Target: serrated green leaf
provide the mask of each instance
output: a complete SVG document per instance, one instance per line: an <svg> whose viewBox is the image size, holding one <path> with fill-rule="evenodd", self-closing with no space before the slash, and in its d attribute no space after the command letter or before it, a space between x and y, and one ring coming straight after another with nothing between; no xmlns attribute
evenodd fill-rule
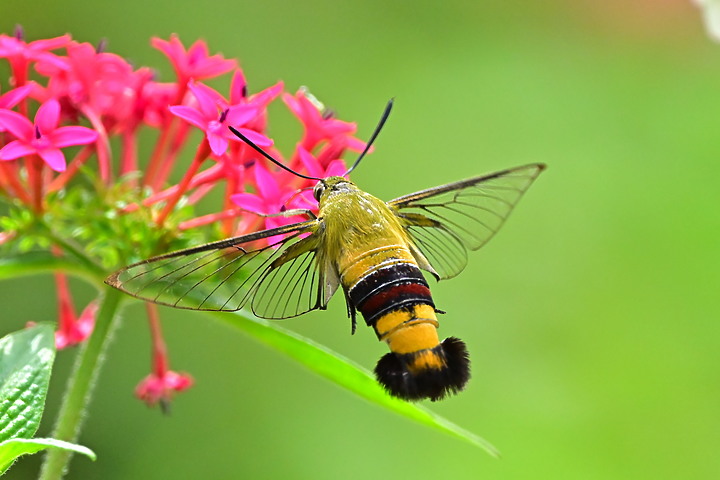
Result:
<svg viewBox="0 0 720 480"><path fill-rule="evenodd" d="M422 424L431 427L467 441L495 457L499 457L499 451L489 442L419 405L410 403L387 394L370 373L350 360L311 340L281 327L276 323L266 321L242 312L236 312L235 314L212 312L213 316L241 330L257 340L289 356L314 372L349 390L370 402Z"/></svg>
<svg viewBox="0 0 720 480"><path fill-rule="evenodd" d="M56 448L86 455L94 461L96 457L95 453L86 447L71 443L49 438L36 438L34 439L12 439L0 443L0 476L6 471L19 456L29 454L33 454L48 448Z"/></svg>
<svg viewBox="0 0 720 480"><path fill-rule="evenodd" d="M54 332L50 325L43 324L10 334L0 340L0 442L16 438L31 438L38 428L42 414L55 353Z"/></svg>

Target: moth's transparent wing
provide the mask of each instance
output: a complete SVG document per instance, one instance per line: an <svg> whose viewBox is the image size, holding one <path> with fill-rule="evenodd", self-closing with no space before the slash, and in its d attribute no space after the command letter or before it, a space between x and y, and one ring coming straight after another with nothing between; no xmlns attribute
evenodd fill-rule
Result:
<svg viewBox="0 0 720 480"><path fill-rule="evenodd" d="M327 280L324 276L324 268L317 264L320 256L316 255L319 239L317 234L283 248L285 249L265 267L265 273L259 282L252 299L251 306L254 314L263 318L278 319L292 317L325 306L330 298L324 298L325 290L323 286Z"/></svg>
<svg viewBox="0 0 720 480"><path fill-rule="evenodd" d="M498 231L524 193L546 166L542 164L530 164L429 189L392 200L387 204L398 216L417 247L441 279L454 277L463 270L467 262L467 250L478 250Z"/></svg>
<svg viewBox="0 0 720 480"><path fill-rule="evenodd" d="M123 268L106 279L106 283L140 299L177 308L216 311L236 311L251 302L255 314L264 318L288 318L325 305L329 299L323 298L323 276L318 269L314 257L321 233L320 220L311 220L207 244L151 258ZM282 305L280 309L274 307L275 303Z"/></svg>

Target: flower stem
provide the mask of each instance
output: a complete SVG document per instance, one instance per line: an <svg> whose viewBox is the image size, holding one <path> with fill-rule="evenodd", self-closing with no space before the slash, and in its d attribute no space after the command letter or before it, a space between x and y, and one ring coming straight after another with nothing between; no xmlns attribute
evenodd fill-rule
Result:
<svg viewBox="0 0 720 480"><path fill-rule="evenodd" d="M104 361L104 354L107 347L118 318L117 312L123 293L111 288L107 288L101 303L94 330L87 343L83 345L78 353L73 371L69 379L62 404L52 437L61 440L72 442L76 442L81 428L97 377ZM61 449L50 449L45 457L40 476L40 480L60 480L66 472L72 453Z"/></svg>
<svg viewBox="0 0 720 480"><path fill-rule="evenodd" d="M176 191L173 196L169 198L165 206L158 216L156 222L159 227L162 227L167 217L172 211L182 196L187 190L190 185L193 178L204 161L210 152L210 148L206 139L203 139L196 152L194 159L180 182Z"/></svg>

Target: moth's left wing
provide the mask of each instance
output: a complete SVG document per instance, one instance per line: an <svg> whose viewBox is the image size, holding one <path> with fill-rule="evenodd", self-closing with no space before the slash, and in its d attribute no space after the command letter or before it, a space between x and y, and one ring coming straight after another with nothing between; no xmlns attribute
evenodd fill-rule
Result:
<svg viewBox="0 0 720 480"><path fill-rule="evenodd" d="M455 277L463 270L467 262L467 250L477 250L489 241L502 225L524 193L544 168L545 164L529 164L466 180L432 188L398 198L387 203L399 218L415 244L440 279Z"/></svg>
<svg viewBox="0 0 720 480"><path fill-rule="evenodd" d="M337 281L324 265L318 265L317 252L325 225L320 220L311 220L207 244L151 258L126 267L108 277L106 283L136 297L159 304L185 309L219 311L235 311L250 304L253 312L261 318L289 318L326 305L337 286Z"/></svg>

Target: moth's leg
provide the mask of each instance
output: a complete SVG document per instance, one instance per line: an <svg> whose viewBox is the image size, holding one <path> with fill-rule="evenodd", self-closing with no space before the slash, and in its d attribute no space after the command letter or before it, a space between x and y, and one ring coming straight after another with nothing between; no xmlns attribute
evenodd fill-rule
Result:
<svg viewBox="0 0 720 480"><path fill-rule="evenodd" d="M305 209L293 209L289 210L285 210L277 213L271 214L264 214L256 212L250 212L259 216L268 218L279 217L289 217L293 216L302 215L306 216L312 220L317 219L316 215L311 210Z"/></svg>
<svg viewBox="0 0 720 480"><path fill-rule="evenodd" d="M356 319L356 309L349 296L346 290L345 293L345 297L348 316L351 320L351 335L355 334L357 324Z"/></svg>

